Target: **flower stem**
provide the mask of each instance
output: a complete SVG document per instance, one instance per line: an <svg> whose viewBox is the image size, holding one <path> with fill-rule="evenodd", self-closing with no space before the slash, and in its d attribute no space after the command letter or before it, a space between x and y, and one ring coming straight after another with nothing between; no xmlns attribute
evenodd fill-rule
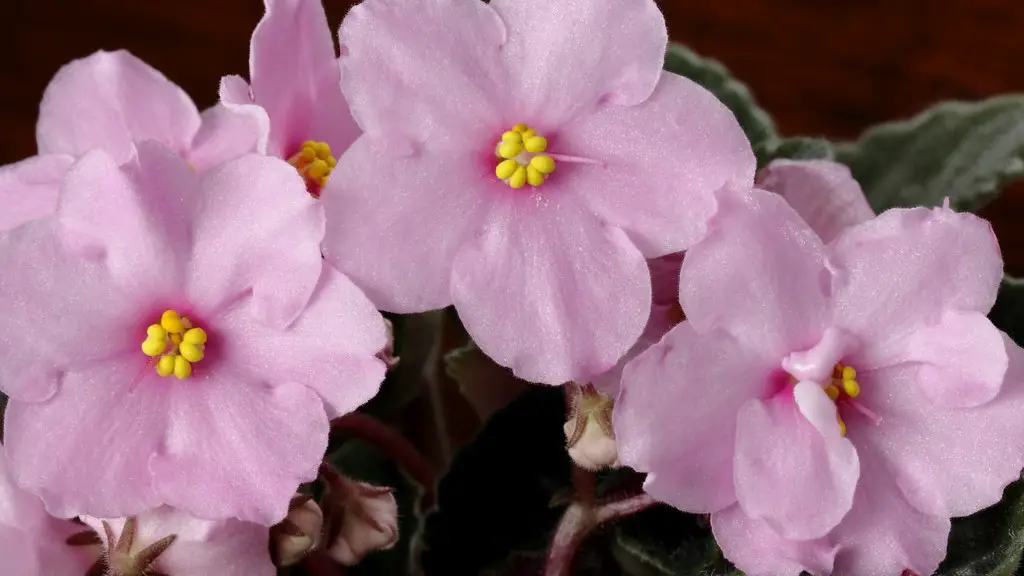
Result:
<svg viewBox="0 0 1024 576"><path fill-rule="evenodd" d="M437 474L433 464L417 450L412 443L391 427L364 413L353 412L331 421L331 431L363 440L399 464L424 490L422 501L424 508L429 508L433 505L435 494Z"/></svg>
<svg viewBox="0 0 1024 576"><path fill-rule="evenodd" d="M576 551L587 535L597 527L604 523L639 512L659 503L650 496L644 493L619 500L612 501L593 507L580 503L573 503L566 511L559 523L547 555L544 576L569 576Z"/></svg>

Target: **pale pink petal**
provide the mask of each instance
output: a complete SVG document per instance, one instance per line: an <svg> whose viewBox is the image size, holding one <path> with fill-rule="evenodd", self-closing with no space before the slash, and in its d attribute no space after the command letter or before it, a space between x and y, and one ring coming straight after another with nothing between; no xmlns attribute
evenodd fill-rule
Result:
<svg viewBox="0 0 1024 576"><path fill-rule="evenodd" d="M249 84L245 79L237 75L228 75L221 78L218 94L221 104L235 113L247 116L258 132L256 151L261 154L267 154L270 131L270 121L266 111L255 103Z"/></svg>
<svg viewBox="0 0 1024 576"><path fill-rule="evenodd" d="M97 148L106 150L118 162L127 161L133 154L133 141L149 139L159 141L179 153L185 153L201 123L198 110L185 92L143 61L123 50L114 52L99 51L88 57L73 61L61 68L51 81L43 96L36 133L40 154L60 153L78 156Z"/></svg>
<svg viewBox="0 0 1024 576"><path fill-rule="evenodd" d="M668 42L668 36L664 17L653 0L620 0L612 2L599 0L493 0L491 4L508 26L508 41L502 52L502 58L513 81L512 86L518 106L530 121L543 126L560 123L579 114L584 114L600 103L630 106L645 101L658 83Z"/></svg>
<svg viewBox="0 0 1024 576"><path fill-rule="evenodd" d="M329 266L324 266L320 282L303 314L283 332L270 332L253 317L251 302L246 302L230 311L213 325L219 332L236 336L224 340L220 353L226 362L245 367L254 381L262 381L269 385L287 382L305 385L318 393L325 402L329 418L334 418L354 410L376 394L384 377L385 365L374 355L383 348L387 340L384 319L363 294L346 277ZM270 338L273 346L253 346L253 341Z"/></svg>
<svg viewBox="0 0 1024 576"><path fill-rule="evenodd" d="M908 360L923 363L917 384L918 392L939 406L953 408L977 406L989 401L998 394L1006 374L1008 359L1001 332L982 313L947 310L938 324L921 327L910 335Z"/></svg>
<svg viewBox="0 0 1024 576"><path fill-rule="evenodd" d="M733 485L733 457L736 440L737 415L741 406L751 398L762 396L771 384L771 366L722 330L700 336L688 322L673 329L660 341L627 365L623 374L622 388L613 411L613 423L621 463L648 474L644 490L655 497L685 511L704 513L715 512L737 501Z"/></svg>
<svg viewBox="0 0 1024 576"><path fill-rule="evenodd" d="M89 514L111 517L130 515L162 503L153 488L148 464L152 454L161 449L165 433L168 407L165 382L160 381L142 353L129 355L64 372L61 381L61 391L45 402L31 403L10 401L5 416L5 445L16 483L42 497L50 514L61 517Z"/></svg>
<svg viewBox="0 0 1024 576"><path fill-rule="evenodd" d="M165 503L200 518L216 519L232 517L269 526L285 518L289 501L299 484L313 480L327 445L328 422L320 400L313 391L301 385L282 383L272 388L233 373L237 368L217 362L212 348L209 357L197 365L195 373L186 382L171 384L165 420L168 424L163 449L152 457L149 465L156 491Z"/></svg>
<svg viewBox="0 0 1024 576"><path fill-rule="evenodd" d="M631 361L648 348L659 341L675 324L673 320L675 312L671 308L663 306L652 306L647 322L641 335L636 342L611 369L593 378L590 382L603 393L614 398L618 394L623 370L627 363Z"/></svg>
<svg viewBox="0 0 1024 576"><path fill-rule="evenodd" d="M821 238L824 243L830 242L848 227L870 220L874 215L860 186L845 165L825 160L798 160L780 159L773 161L758 174L758 187L782 195L796 211Z"/></svg>
<svg viewBox="0 0 1024 576"><path fill-rule="evenodd" d="M131 332L141 310L145 310L150 294L131 285L122 287L112 285L110 271L103 263L91 262L68 254L57 238L55 219L47 219L27 224L0 236L0 269L17 272L0 274L0 318L4 319L5 330L0 331L0 389L13 399L29 402L48 400L57 391L63 372L106 359L128 350L137 350L145 333L145 325L139 326L140 332Z"/></svg>
<svg viewBox="0 0 1024 576"><path fill-rule="evenodd" d="M21 576L44 576L41 566L40 551L36 550L34 538L28 533L19 529L9 526L0 525L0 558L2 558L2 567L6 573ZM65 576L80 576L68 574Z"/></svg>
<svg viewBox="0 0 1024 576"><path fill-rule="evenodd" d="M910 505L888 474L887 464L871 450L861 448L860 453L864 472L859 482L852 509L841 524L834 529L830 537L839 550L835 558L834 575L902 575L906 569L922 575L932 575L945 555L950 522L948 517L925 514Z"/></svg>
<svg viewBox="0 0 1024 576"><path fill-rule="evenodd" d="M494 147L502 132L527 119L514 119L517 110L507 109L513 97L508 93L511 82L505 75L500 53L507 35L505 25L491 6L477 0L427 0L413 5L403 0L367 0L356 5L348 12L339 29L342 88L356 120L362 130L375 137L383 137L394 143L446 147Z"/></svg>
<svg viewBox="0 0 1024 576"><path fill-rule="evenodd" d="M726 558L747 575L798 576L805 571L814 574L831 574L837 549L827 538L799 541L786 539L779 535L765 522L747 516L738 504L711 516L714 535Z"/></svg>
<svg viewBox="0 0 1024 576"><path fill-rule="evenodd" d="M718 195L720 206L707 237L688 251L682 265L680 288L680 300L688 319L699 332L706 332L717 326L726 330L764 355L777 361L794 350L806 349L816 344L821 337L828 304L829 281L824 248L817 236L780 196L754 189L749 194L723 193Z"/></svg>
<svg viewBox="0 0 1024 576"><path fill-rule="evenodd" d="M323 264L319 246L324 233L324 216L322 207L306 191L304 182L292 166L279 159L248 154L204 173L198 187L199 205L195 209L192 234L193 247L188 275L188 293L193 304L210 316L251 289L254 300L255 314L269 326L280 329L294 321L306 305L319 280Z"/></svg>
<svg viewBox="0 0 1024 576"><path fill-rule="evenodd" d="M957 213L945 208L891 209L872 220L847 229L829 245L829 261L834 270L833 290L836 325L861 336L867 345L864 350L849 359L860 370L882 365L898 348L905 347L909 336L923 325L939 322L943 311L949 309L987 313L993 305L1002 276L1002 261L996 239L988 222L970 214Z"/></svg>
<svg viewBox="0 0 1024 576"><path fill-rule="evenodd" d="M423 150L410 157L390 157L372 139L362 138L340 160L335 170L346 176L329 180L321 198L329 223L323 245L324 256L362 288L378 308L388 311L406 313L445 307L452 303L450 286L451 270L455 255L478 226L491 199L490 193L509 195L512 190L494 177L493 166L481 167L454 155ZM473 183L491 178L493 188L474 189Z"/></svg>
<svg viewBox="0 0 1024 576"><path fill-rule="evenodd" d="M1006 485L1017 479L1024 462L1024 420L1020 416L1024 411L1024 352L1004 334L1004 341L1010 361L1005 381L999 394L990 402L974 408L948 409L936 405L923 390L928 388L923 367L909 364L858 375L862 391L858 400L882 417L878 424L853 414L846 416L849 436L860 447L869 447L880 452L896 477L905 497L921 511L944 516L965 516L991 505L999 500Z"/></svg>
<svg viewBox="0 0 1024 576"><path fill-rule="evenodd" d="M202 113L202 124L191 144L191 149L185 157L192 167L201 172L227 161L234 159L249 153L260 152L259 144L260 138L264 136L260 122L252 115L234 110L221 103L209 108Z"/></svg>
<svg viewBox="0 0 1024 576"><path fill-rule="evenodd" d="M739 504L750 518L763 520L783 538L804 540L822 537L839 522L850 509L859 473L859 460L853 445L840 432L835 406L817 383L801 382L790 392L784 391L767 400L750 400L739 410L734 467L735 486Z"/></svg>
<svg viewBox="0 0 1024 576"><path fill-rule="evenodd" d="M642 256L622 231L604 224L588 215L567 196L534 192L506 195L494 206L484 221L484 234L457 253L452 275L452 298L465 327L481 350L500 364L511 368L518 377L530 381L557 385L571 380L584 381L611 368L641 335L650 307L650 276Z"/></svg>
<svg viewBox="0 0 1024 576"><path fill-rule="evenodd" d="M50 215L56 210L58 193L62 179L74 160L71 156L60 154L51 154L32 157L16 163L0 166L0 232L4 232L30 221Z"/></svg>
<svg viewBox="0 0 1024 576"><path fill-rule="evenodd" d="M268 153L285 158L298 151L305 140L327 141L335 156L339 156L359 136L359 130L349 112L348 105L341 92L339 67L332 34L320 0L265 0L266 12L252 34L250 58L250 77L254 102L265 109L270 121L270 136Z"/></svg>
<svg viewBox="0 0 1024 576"><path fill-rule="evenodd" d="M176 576L208 576L213 573L222 576L272 576L276 573L267 546L269 535L266 527L233 519L218 521L202 520L168 507L162 507L137 515L135 537L132 552L136 552L170 535L175 535L176 539L150 568L155 571ZM102 519L85 516L84 521L98 534L109 549ZM112 531L115 541L121 537L125 522L124 518L105 520Z"/></svg>
<svg viewBox="0 0 1024 576"><path fill-rule="evenodd" d="M589 206L610 223L625 229L647 258L651 258L686 249L702 238L716 209L715 192L725 186L749 189L753 183L755 160L750 145L732 113L708 91L689 80L665 72L649 100L640 105L629 107L605 105L594 114L567 124L549 135L549 151L595 160L599 165L558 162L556 171L542 189L564 183ZM648 2L644 0L620 1L623 6ZM573 5L581 2L548 2L552 6Z"/></svg>

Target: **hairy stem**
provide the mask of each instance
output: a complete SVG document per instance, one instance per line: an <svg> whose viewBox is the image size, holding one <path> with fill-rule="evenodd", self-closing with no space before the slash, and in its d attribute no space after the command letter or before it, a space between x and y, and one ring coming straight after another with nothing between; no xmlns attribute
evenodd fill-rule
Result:
<svg viewBox="0 0 1024 576"><path fill-rule="evenodd" d="M559 523L547 555L544 576L570 576L576 551L585 538L597 527L607 522L636 513L656 505L658 502L645 493L639 495L609 502L593 507L580 503L573 503L566 511Z"/></svg>

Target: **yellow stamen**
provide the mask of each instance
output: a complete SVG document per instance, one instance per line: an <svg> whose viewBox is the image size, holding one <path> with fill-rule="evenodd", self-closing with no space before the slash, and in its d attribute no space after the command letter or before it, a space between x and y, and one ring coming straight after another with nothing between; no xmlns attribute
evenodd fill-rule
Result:
<svg viewBox="0 0 1024 576"><path fill-rule="evenodd" d="M542 185L545 179L545 175L532 166L528 166L526 169L527 175L527 180L530 185L535 187Z"/></svg>
<svg viewBox="0 0 1024 576"><path fill-rule="evenodd" d="M523 147L521 143L517 142L503 142L498 149L498 154L501 158L508 159L514 158L523 152Z"/></svg>
<svg viewBox="0 0 1024 576"><path fill-rule="evenodd" d="M852 398L856 398L860 394L861 390L859 384L856 380L849 379L847 380L843 380L843 387L844 391L848 396Z"/></svg>
<svg viewBox="0 0 1024 576"><path fill-rule="evenodd" d="M851 367L847 366L847 367L842 368L842 380L854 380L856 377L856 371Z"/></svg>
<svg viewBox="0 0 1024 576"><path fill-rule="evenodd" d="M525 124L518 124L513 127L513 131L521 133L525 132L528 128L529 127Z"/></svg>
<svg viewBox="0 0 1024 576"><path fill-rule="evenodd" d="M180 379L188 378L192 373L192 364L201 361L205 355L205 346L209 335L201 328L194 327L189 318L181 316L177 311L170 309L162 313L159 323L147 326L147 335L141 345L144 354L157 359L155 367L159 376L168 376L172 374Z"/></svg>
<svg viewBox="0 0 1024 576"><path fill-rule="evenodd" d="M199 362L204 356L203 349L198 345L185 342L179 346L179 351L182 357L183 357L190 362Z"/></svg>
<svg viewBox="0 0 1024 576"><path fill-rule="evenodd" d="M555 169L555 160L549 155L543 154L549 148L547 139L525 124L518 124L510 130L503 133L495 149L495 155L501 159L495 169L496 176L514 189L522 188L528 183L534 187L542 185Z"/></svg>
<svg viewBox="0 0 1024 576"><path fill-rule="evenodd" d="M510 178L516 171L519 167L519 164L513 159L507 159L497 165L496 174L499 179L506 180Z"/></svg>
<svg viewBox="0 0 1024 576"><path fill-rule="evenodd" d="M531 158L530 165L543 174L547 175L553 173L555 169L555 162L550 156L544 155L539 155Z"/></svg>
<svg viewBox="0 0 1024 576"><path fill-rule="evenodd" d="M539 136L534 136L524 141L525 148L528 152L537 153L546 151L548 144L546 138Z"/></svg>
<svg viewBox="0 0 1024 576"><path fill-rule="evenodd" d="M513 175L509 178L508 183L512 188L517 189L521 188L527 183L528 176L526 168L520 165L516 169Z"/></svg>
<svg viewBox="0 0 1024 576"><path fill-rule="evenodd" d="M167 310L162 314L160 323L164 330L165 330L169 333L179 333L183 332L184 328L180 315L174 310Z"/></svg>
<svg viewBox="0 0 1024 576"><path fill-rule="evenodd" d="M163 355L158 362L156 368L158 374L165 377L170 375L173 373L174 369L176 355Z"/></svg>
<svg viewBox="0 0 1024 576"><path fill-rule="evenodd" d="M522 138L524 142L536 136L537 135L536 131L531 128L529 128L522 132Z"/></svg>
<svg viewBox="0 0 1024 576"><path fill-rule="evenodd" d="M184 342L192 344L205 344L207 340L207 333L201 328L192 328L185 333L183 337Z"/></svg>
<svg viewBox="0 0 1024 576"><path fill-rule="evenodd" d="M842 436L846 436L847 432L847 427L845 423L841 417L837 415L837 418L840 430Z"/></svg>
<svg viewBox="0 0 1024 576"><path fill-rule="evenodd" d="M161 355L167 349L167 342L165 338L157 339L148 338L142 342L141 348L144 354L151 357L156 357Z"/></svg>
<svg viewBox="0 0 1024 576"><path fill-rule="evenodd" d="M186 379L191 375L192 371L191 363L182 356L175 356L174 361L173 374L179 379Z"/></svg>
<svg viewBox="0 0 1024 576"><path fill-rule="evenodd" d="M523 141L522 136L519 132L513 131L508 131L502 134L502 141L508 143L520 143Z"/></svg>
<svg viewBox="0 0 1024 576"><path fill-rule="evenodd" d="M325 142L315 141L305 141L299 151L288 160L305 179L308 187L312 187L310 190L315 196L319 194L319 190L325 186L331 172L335 167L337 162L336 158L332 156L329 144Z"/></svg>
<svg viewBox="0 0 1024 576"><path fill-rule="evenodd" d="M840 392L838 388L834 385L830 385L825 387L825 391L829 398L833 401L837 400L839 396Z"/></svg>

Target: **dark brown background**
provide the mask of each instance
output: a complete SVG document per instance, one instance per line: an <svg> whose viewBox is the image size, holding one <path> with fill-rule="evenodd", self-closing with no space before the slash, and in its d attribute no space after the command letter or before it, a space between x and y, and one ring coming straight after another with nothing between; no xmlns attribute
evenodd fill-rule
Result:
<svg viewBox="0 0 1024 576"><path fill-rule="evenodd" d="M1024 91L1024 1L1004 0L661 0L674 39L688 43L697 51L720 59L751 87L763 105L774 114L783 133L853 137L873 122L907 116L934 102L949 98L979 98L1007 91ZM202 107L215 102L218 79L226 73L247 73L248 36L264 10L261 0L3 0L0 15L0 164L34 154L34 125L39 98L47 82L61 64L99 49L127 48L184 87ZM995 222L1011 272L1024 273L1024 231L1016 222L1024 213L1024 197L1014 190L985 213ZM323 0L335 27L349 4L348 0Z"/></svg>

